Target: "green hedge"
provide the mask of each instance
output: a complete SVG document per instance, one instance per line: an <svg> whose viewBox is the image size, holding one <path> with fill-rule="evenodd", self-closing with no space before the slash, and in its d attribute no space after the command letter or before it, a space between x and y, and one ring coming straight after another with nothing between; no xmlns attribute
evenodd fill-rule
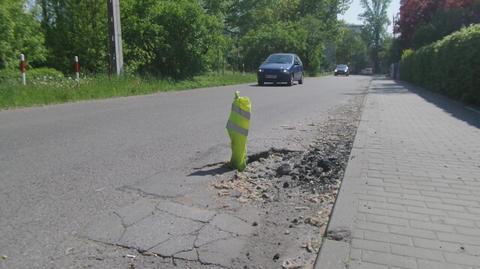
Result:
<svg viewBox="0 0 480 269"><path fill-rule="evenodd" d="M27 77L27 82L38 81L49 81L63 79L64 77L63 73L55 69L51 68L41 67L43 68L37 68L27 69L26 73ZM20 81L20 71L13 69L0 69L0 82L16 82Z"/></svg>
<svg viewBox="0 0 480 269"><path fill-rule="evenodd" d="M421 48L414 52L410 50L405 51L401 61L401 79L440 93L467 103L480 105L480 23L463 29L448 36L437 42Z"/></svg>

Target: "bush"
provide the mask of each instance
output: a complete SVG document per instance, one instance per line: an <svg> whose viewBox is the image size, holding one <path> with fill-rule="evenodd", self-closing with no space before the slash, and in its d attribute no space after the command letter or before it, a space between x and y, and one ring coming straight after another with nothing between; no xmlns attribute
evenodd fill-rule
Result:
<svg viewBox="0 0 480 269"><path fill-rule="evenodd" d="M403 52L401 63L401 79L418 85L433 91L438 92L467 103L480 105L480 24L465 28L446 37L441 40L427 46L425 46L414 52Z"/></svg>
<svg viewBox="0 0 480 269"><path fill-rule="evenodd" d="M10 69L0 69L0 82L3 82L20 78L20 74L18 70Z"/></svg>
<svg viewBox="0 0 480 269"><path fill-rule="evenodd" d="M209 69L208 63L216 62L220 59L211 59L218 56L223 43L223 27L221 21L215 17L205 13L199 1L183 0L147 1L125 0L122 7L123 14L129 14L122 21L122 28L125 45L125 60L127 65L143 74L181 79L189 78Z"/></svg>
<svg viewBox="0 0 480 269"><path fill-rule="evenodd" d="M36 68L32 69L27 69L27 82L30 80L56 80L60 79L64 77L63 73L55 69L51 68ZM20 71L15 69L2 69L0 72L0 82L14 81L20 79Z"/></svg>
<svg viewBox="0 0 480 269"><path fill-rule="evenodd" d="M43 67L44 68L37 68L29 70L26 71L29 73L27 73L30 78L33 79L43 79L48 78L55 79L59 79L64 77L63 73L57 70L56 69Z"/></svg>

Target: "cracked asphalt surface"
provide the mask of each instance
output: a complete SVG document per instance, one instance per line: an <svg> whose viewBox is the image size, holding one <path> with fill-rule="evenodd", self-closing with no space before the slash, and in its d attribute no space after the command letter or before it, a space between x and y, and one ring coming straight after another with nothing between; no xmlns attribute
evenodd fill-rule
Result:
<svg viewBox="0 0 480 269"><path fill-rule="evenodd" d="M256 232L270 218L256 209L231 200L220 199L211 185L215 175L232 173L224 168L210 165L229 160L229 140L224 128L235 89L251 98L253 106L249 143L249 153L265 151L272 147L293 150L305 150L318 134L314 124L328 118L329 111L346 104L363 92L370 82L370 77L351 76L347 78L326 77L307 79L304 86L284 87L242 85L177 92L23 109L0 111L0 257L0 268L241 268L243 255L256 255ZM271 268L272 257L263 257L247 268ZM236 208L230 214L225 208Z"/></svg>

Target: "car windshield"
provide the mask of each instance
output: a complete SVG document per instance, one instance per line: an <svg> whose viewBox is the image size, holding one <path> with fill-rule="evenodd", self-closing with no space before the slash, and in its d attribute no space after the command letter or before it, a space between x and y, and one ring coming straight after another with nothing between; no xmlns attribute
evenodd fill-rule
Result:
<svg viewBox="0 0 480 269"><path fill-rule="evenodd" d="M337 69L345 69L348 67L345 65L337 65Z"/></svg>
<svg viewBox="0 0 480 269"><path fill-rule="evenodd" d="M272 55L264 62L269 63L290 63L293 61L293 57L292 55L288 55L274 54L276 55Z"/></svg>

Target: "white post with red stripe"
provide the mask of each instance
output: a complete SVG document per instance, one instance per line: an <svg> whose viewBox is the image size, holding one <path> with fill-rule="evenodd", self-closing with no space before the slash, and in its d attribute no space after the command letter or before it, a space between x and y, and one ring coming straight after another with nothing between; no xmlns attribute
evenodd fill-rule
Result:
<svg viewBox="0 0 480 269"><path fill-rule="evenodd" d="M75 56L74 59L74 67L76 75L76 81L79 82L80 78L80 67L79 60L78 56Z"/></svg>
<svg viewBox="0 0 480 269"><path fill-rule="evenodd" d="M24 85L26 85L26 63L24 54L20 54L20 68L22 83Z"/></svg>

